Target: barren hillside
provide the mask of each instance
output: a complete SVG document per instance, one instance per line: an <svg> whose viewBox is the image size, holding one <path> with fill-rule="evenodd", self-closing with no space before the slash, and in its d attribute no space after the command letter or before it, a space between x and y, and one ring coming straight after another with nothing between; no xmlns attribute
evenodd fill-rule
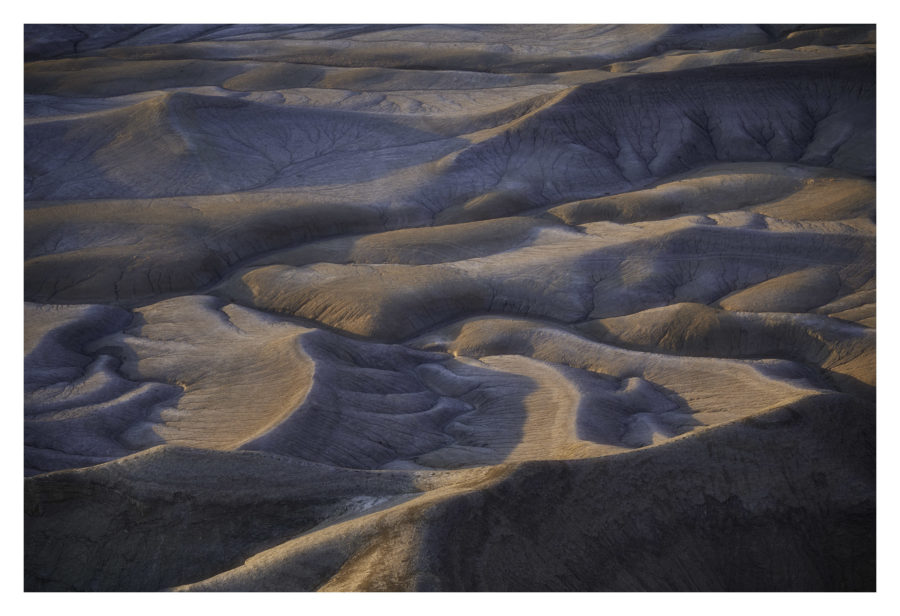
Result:
<svg viewBox="0 0 900 616"><path fill-rule="evenodd" d="M874 590L875 581L875 28L866 26L463 26L85 26L25 26L25 584L27 590L242 590L577 591Z"/></svg>

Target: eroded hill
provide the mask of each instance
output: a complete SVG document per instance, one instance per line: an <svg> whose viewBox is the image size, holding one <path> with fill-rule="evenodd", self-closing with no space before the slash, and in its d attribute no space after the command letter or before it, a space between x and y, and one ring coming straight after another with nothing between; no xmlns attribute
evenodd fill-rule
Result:
<svg viewBox="0 0 900 616"><path fill-rule="evenodd" d="M25 580L31 590L874 590L875 264L875 28L864 26L25 26Z"/></svg>

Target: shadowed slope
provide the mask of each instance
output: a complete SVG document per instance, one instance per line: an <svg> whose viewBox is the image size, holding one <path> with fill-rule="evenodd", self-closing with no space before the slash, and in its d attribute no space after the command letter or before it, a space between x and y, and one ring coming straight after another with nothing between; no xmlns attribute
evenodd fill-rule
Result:
<svg viewBox="0 0 900 616"><path fill-rule="evenodd" d="M874 175L872 140L874 125L871 57L861 57L814 62L735 65L631 77L581 86L561 101L531 117L513 129L484 140L456 156L443 181L429 187L422 198L440 208L463 203L488 191L516 191L531 195L534 202L546 204L619 192L647 185L657 179L717 161L791 162L827 166L867 176Z"/></svg>
<svg viewBox="0 0 900 616"><path fill-rule="evenodd" d="M355 518L310 531L263 551L229 571L186 588L200 590L560 590L646 590L699 589L860 590L873 587L872 545L865 521L872 511L868 502L871 431L857 427L857 410L838 398L821 397L783 411L627 455L567 464L548 462L496 467L491 475L460 475L454 485L431 482L427 493L400 505L388 495L416 490L380 475L380 486L369 482L366 492L384 498L381 511L355 513ZM180 491L165 490L163 512L171 516L192 501L194 514L167 525L167 534L191 533L189 524L209 519L208 531L218 532L225 552L212 559L226 565L229 551L253 549L279 533L303 532L297 506L303 506L306 520L354 508L341 502L345 475L306 466L299 477L282 469L277 476L291 480L291 487L253 478L252 487L246 483L248 471L285 462L241 454L242 459L224 458L219 454L154 450L153 479L171 487L167 469L189 454L202 470L215 460L218 469L210 478L197 471L179 478ZM60 509L51 503L66 475L54 474L30 481L28 523L42 528L62 514L82 521L55 527L76 530L88 522L156 507L158 487L128 478L146 474L146 464L123 466L124 474L111 465L78 472L94 477L94 491L117 485L133 492L131 505L117 496L89 517L90 492L78 497L76 508ZM223 517L203 518L208 503L219 509L251 499L265 532L221 527ZM137 543L120 532L113 542L95 544L120 558L138 554ZM329 494L316 487L317 502L304 501L306 480L327 472ZM674 496L661 502L653 485L669 485ZM227 495L209 488L226 476L232 485ZM280 515L275 496L295 513L275 525ZM178 578L178 569L168 568L157 583ZM797 464L805 459L816 459L815 469ZM699 476L702 489L692 487Z"/></svg>
<svg viewBox="0 0 900 616"><path fill-rule="evenodd" d="M253 553L285 541L324 522L414 496L418 491L407 474L346 471L271 455L248 452L225 453L168 447L158 447L122 460L80 471L67 471L40 476L26 485L26 572L26 590L156 590L201 579L240 564ZM82 567L83 562L103 563L96 567Z"/></svg>
<svg viewBox="0 0 900 616"><path fill-rule="evenodd" d="M27 125L26 130L26 197L32 200L75 198L156 197L191 194L218 194L270 186L301 186L364 181L409 164L409 158L438 157L453 149L452 140L436 145L437 137L381 118L312 110L301 112L228 98L173 93L88 118ZM360 173L361 161L377 150L384 150L383 164ZM392 149L406 147L414 149L401 155Z"/></svg>

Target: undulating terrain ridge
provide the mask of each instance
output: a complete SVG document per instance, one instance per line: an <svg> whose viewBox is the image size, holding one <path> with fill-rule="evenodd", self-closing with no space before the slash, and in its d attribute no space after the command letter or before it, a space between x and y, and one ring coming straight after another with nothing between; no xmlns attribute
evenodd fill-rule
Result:
<svg viewBox="0 0 900 616"><path fill-rule="evenodd" d="M25 449L25 585L27 590L330 591L624 591L875 590L875 27L858 25L392 26L41 26L25 26Z"/></svg>

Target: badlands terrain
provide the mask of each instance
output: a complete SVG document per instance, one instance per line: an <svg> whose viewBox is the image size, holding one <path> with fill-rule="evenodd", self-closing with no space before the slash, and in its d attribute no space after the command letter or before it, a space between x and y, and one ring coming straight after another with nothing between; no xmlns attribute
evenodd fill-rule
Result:
<svg viewBox="0 0 900 616"><path fill-rule="evenodd" d="M622 591L875 590L875 27L863 26L459 26L42 26L25 26L24 485L25 590L328 591Z"/></svg>

